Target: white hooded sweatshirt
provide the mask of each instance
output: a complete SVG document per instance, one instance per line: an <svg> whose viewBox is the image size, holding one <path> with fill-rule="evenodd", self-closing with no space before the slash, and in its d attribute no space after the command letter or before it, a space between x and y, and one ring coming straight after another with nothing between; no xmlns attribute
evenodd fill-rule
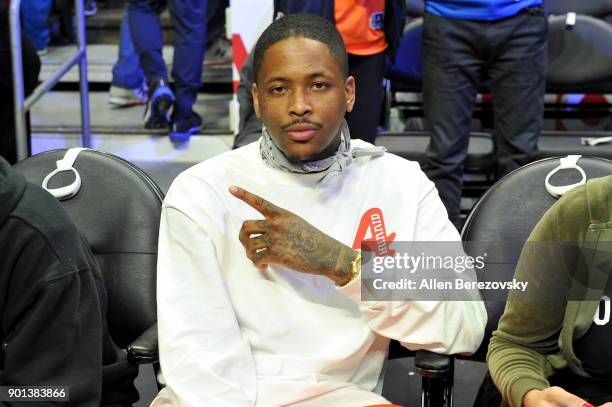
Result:
<svg viewBox="0 0 612 407"><path fill-rule="evenodd" d="M432 182L427 179L417 164L388 153L380 157L358 157L339 174L321 183L321 173L299 174L286 172L266 166L260 156L258 142L209 159L180 174L172 185L164 202L160 232L157 287L160 361L166 386L151 406L359 406L388 403L380 394L383 368L390 338L397 340L410 349L426 349L441 353L474 352L482 340L487 313L481 301L452 302L428 301L361 302L359 278L341 289L326 277L306 274L274 265L259 271L247 257L238 237L243 221L264 218L257 211L228 192L229 185L239 186L301 217L323 232L349 246L358 248L364 238L392 248L393 241L457 241L460 237L452 224ZM359 147L373 147L356 139L353 144Z"/></svg>

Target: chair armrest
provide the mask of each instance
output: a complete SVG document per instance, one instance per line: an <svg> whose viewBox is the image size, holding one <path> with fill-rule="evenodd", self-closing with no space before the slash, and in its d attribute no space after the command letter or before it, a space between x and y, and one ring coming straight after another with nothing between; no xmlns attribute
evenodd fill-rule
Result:
<svg viewBox="0 0 612 407"><path fill-rule="evenodd" d="M157 322L141 334L138 338L127 347L128 361L133 364L150 364L158 362L158 341Z"/></svg>
<svg viewBox="0 0 612 407"><path fill-rule="evenodd" d="M447 376L453 365L451 359L455 357L451 355L444 355L425 350L417 350L415 357L415 369L416 373L424 377L428 377L435 378Z"/></svg>

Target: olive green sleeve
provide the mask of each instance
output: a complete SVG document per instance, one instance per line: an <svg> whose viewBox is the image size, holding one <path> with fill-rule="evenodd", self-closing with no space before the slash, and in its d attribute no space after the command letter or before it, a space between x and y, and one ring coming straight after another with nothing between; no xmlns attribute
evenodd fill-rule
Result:
<svg viewBox="0 0 612 407"><path fill-rule="evenodd" d="M558 341L567 303L564 298L556 297L550 293L567 293L570 282L569 275L574 265L575 258L570 255L562 242L577 241L583 237L581 230L586 230L589 224L589 217L584 188L578 188L569 193L546 212L531 234L521 253L514 278L520 281L528 282L528 290L524 293L511 291L502 317L489 345L487 359L491 377L502 394L504 400L513 407L520 407L524 396L530 389L543 389L549 387L548 377L554 373L554 369L545 356L559 352Z"/></svg>

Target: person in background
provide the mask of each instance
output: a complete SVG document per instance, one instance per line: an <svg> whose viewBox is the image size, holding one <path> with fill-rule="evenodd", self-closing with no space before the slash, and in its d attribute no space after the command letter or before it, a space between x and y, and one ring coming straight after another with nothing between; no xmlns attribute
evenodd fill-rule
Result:
<svg viewBox="0 0 612 407"><path fill-rule="evenodd" d="M427 151L424 171L435 184L452 222L459 227L463 166L467 152L473 112L478 86L485 74L492 80L494 119L494 132L498 165L497 172L499 177L527 163L534 157L543 119L544 92L547 58L547 40L548 22L544 13L543 0L425 0L426 13L424 17L422 36L423 74L423 99L425 116L432 135Z"/></svg>
<svg viewBox="0 0 612 407"><path fill-rule="evenodd" d="M393 61L404 28L405 12L405 2L396 0L358 0L310 1L276 0L274 13L275 19L294 13L305 12L320 15L335 24L345 43L349 57L349 73L356 78L356 103L352 112L347 113L346 118L353 138L358 138L373 144L376 136L381 115L383 96L383 78L386 61ZM239 131L234 142L234 149L259 139L261 133L261 122L253 112L253 103L250 91L253 82L251 60L250 56L243 66L240 76L240 82L237 92L240 105L239 120Z"/></svg>
<svg viewBox="0 0 612 407"><path fill-rule="evenodd" d="M124 352L117 348L108 334L105 320L107 299L103 279L88 244L80 234L61 204L50 194L39 186L29 183L0 156L0 344L0 386L62 386L66 392L67 401L41 401L33 403L39 406L56 405L82 407L124 407L138 401L138 393L133 383L139 368L128 363Z"/></svg>
<svg viewBox="0 0 612 407"><path fill-rule="evenodd" d="M50 40L50 32L47 24L47 20L51 11L53 0L22 0L21 5L21 11L23 30L24 33L33 44L39 56L43 56L47 54Z"/></svg>
<svg viewBox="0 0 612 407"><path fill-rule="evenodd" d="M534 229L522 251L514 278L528 283L528 295L511 291L503 314L489 344L487 359L490 375L506 403L512 407L586 407L599 406L612 407L612 324L610 312L612 293L612 176L588 180L586 185L571 190L549 209ZM583 295L585 287L589 287L588 295ZM593 256L594 262L584 262Z"/></svg>
<svg viewBox="0 0 612 407"><path fill-rule="evenodd" d="M117 61L113 67L108 103L116 107L125 107L146 104L148 88L140 63L140 59L134 47L129 26L129 11L127 6L124 11L120 32L119 48ZM208 0L206 17L208 32L206 38L206 51L204 61L208 65L231 64L228 41L225 37L225 8L229 6L228 0Z"/></svg>
<svg viewBox="0 0 612 407"><path fill-rule="evenodd" d="M202 117L192 110L201 84L202 70L206 39L206 16L207 0L169 0L168 5L175 32L174 52L172 68L172 76L174 83L174 91L169 88L169 79L162 53L163 43L159 14L165 6L163 2L144 0L129 0L127 5L130 31L148 86L148 99L145 117L145 128L154 129L163 129L170 128L170 140L174 142L185 142L202 127Z"/></svg>
<svg viewBox="0 0 612 407"><path fill-rule="evenodd" d="M112 69L112 78L108 102L112 105L118 107L125 107L146 104L148 87L140 63L140 59L134 47L129 25L129 8L126 6L124 10L120 31L118 58Z"/></svg>

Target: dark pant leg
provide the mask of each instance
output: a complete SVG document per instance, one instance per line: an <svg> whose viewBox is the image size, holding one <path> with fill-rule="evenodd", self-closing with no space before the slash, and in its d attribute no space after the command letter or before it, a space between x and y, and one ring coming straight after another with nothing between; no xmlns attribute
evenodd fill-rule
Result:
<svg viewBox="0 0 612 407"><path fill-rule="evenodd" d="M500 406L502 402L502 398L501 394L495 385L490 375L489 371L487 371L478 391L476 398L474 402L473 407L495 407Z"/></svg>
<svg viewBox="0 0 612 407"><path fill-rule="evenodd" d="M170 0L168 4L176 34L172 74L175 85L175 95L174 118L187 117L191 114L201 83L203 58L205 49L206 33L206 16L207 0Z"/></svg>
<svg viewBox="0 0 612 407"><path fill-rule="evenodd" d="M537 144L543 120L545 82L547 59L547 40L548 22L544 15L524 13L493 24L491 36L494 40L492 44L496 52L492 54L489 70L493 85L493 97L498 165L498 176L502 176L531 161L536 154Z"/></svg>
<svg viewBox="0 0 612 407"><path fill-rule="evenodd" d="M147 81L156 81L161 79L167 82L168 78L167 70L162 54L163 44L163 40L159 18L158 14L152 8L149 0L129 0L127 5L128 11L130 31L134 46L140 58L140 63Z"/></svg>
<svg viewBox="0 0 612 407"><path fill-rule="evenodd" d="M142 87L144 76L141 68L140 59L135 49L130 30L129 17L127 6L124 10L120 31L119 48L118 58L112 69L112 81L110 85L134 89Z"/></svg>
<svg viewBox="0 0 612 407"><path fill-rule="evenodd" d="M14 114L12 68L12 59L10 51L10 39L7 25L0 27L0 137L0 156L4 157L11 165L17 161L16 140ZM40 61L35 48L25 36L22 36L22 49L24 88L24 92L26 97L31 94L37 85L40 68ZM26 130L28 142L28 151L30 151L30 118L29 113L26 116Z"/></svg>
<svg viewBox="0 0 612 407"><path fill-rule="evenodd" d="M367 56L349 55L349 74L355 77L356 85L356 98L354 107L352 112L347 113L345 117L351 133L351 138L356 139L360 139L374 144L377 133L381 113L383 97L383 87L382 83L384 74L385 52Z"/></svg>
<svg viewBox="0 0 612 407"><path fill-rule="evenodd" d="M229 0L208 0L206 22L207 20L207 28L206 49L216 40L221 37L225 36L225 10L229 5Z"/></svg>
<svg viewBox="0 0 612 407"><path fill-rule="evenodd" d="M47 21L53 5L51 0L24 0L21 4L22 29L24 33L35 47L36 50L41 51L48 47L50 40L50 33Z"/></svg>
<svg viewBox="0 0 612 407"><path fill-rule="evenodd" d="M460 202L462 186L463 165L467 152L474 104L481 71L483 65L479 49L479 23L444 18L427 13L424 19L422 44L423 62L423 99L425 115L431 130L431 138L427 151L426 163L423 169L436 186L441 199L447 209L449 218L456 226L460 222Z"/></svg>

